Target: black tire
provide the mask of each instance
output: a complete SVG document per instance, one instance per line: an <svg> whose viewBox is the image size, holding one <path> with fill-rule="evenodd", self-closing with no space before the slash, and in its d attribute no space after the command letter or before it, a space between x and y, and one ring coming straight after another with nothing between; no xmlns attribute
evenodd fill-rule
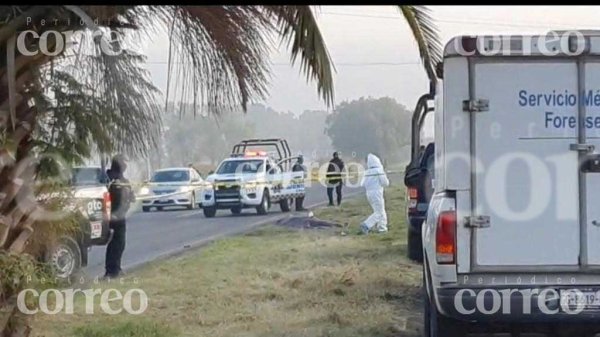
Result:
<svg viewBox="0 0 600 337"><path fill-rule="evenodd" d="M424 306L424 322L423 337L462 337L466 336L466 331L465 326L463 323L451 318L444 316L438 312L437 308L433 300L429 295L427 291L427 284L425 281L426 273L424 268L423 276ZM431 287L430 292L431 294Z"/></svg>
<svg viewBox="0 0 600 337"><path fill-rule="evenodd" d="M409 259L419 263L423 263L423 252L422 239L420 234L412 231L409 228L407 238L407 254Z"/></svg>
<svg viewBox="0 0 600 337"><path fill-rule="evenodd" d="M265 189L264 193L263 191L263 197L260 205L256 207L258 214L263 215L267 214L270 207L270 199L269 195L268 190Z"/></svg>
<svg viewBox="0 0 600 337"><path fill-rule="evenodd" d="M282 212L290 212L292 203L294 199L282 199L280 202L280 208Z"/></svg>
<svg viewBox="0 0 600 337"><path fill-rule="evenodd" d="M191 201L190 205L189 205L185 207L189 210L192 210L196 208L196 203L195 194L193 193L192 192Z"/></svg>
<svg viewBox="0 0 600 337"><path fill-rule="evenodd" d="M145 212L150 212L150 207L142 207L142 211Z"/></svg>
<svg viewBox="0 0 600 337"><path fill-rule="evenodd" d="M159 211L163 211L163 207L156 207L156 210Z"/></svg>
<svg viewBox="0 0 600 337"><path fill-rule="evenodd" d="M74 238L67 236L63 236L59 238L55 244L47 249L44 259L49 265L55 274L56 277L61 280L67 280L73 277L76 273L80 271L82 267L82 255L80 246Z"/></svg>
<svg viewBox="0 0 600 337"><path fill-rule="evenodd" d="M242 208L238 206L239 207L232 207L230 210L232 214L237 215L241 214L242 210Z"/></svg>
<svg viewBox="0 0 600 337"><path fill-rule="evenodd" d="M217 211L216 207L212 206L214 207L203 207L203 213L206 218L211 218L215 216Z"/></svg>

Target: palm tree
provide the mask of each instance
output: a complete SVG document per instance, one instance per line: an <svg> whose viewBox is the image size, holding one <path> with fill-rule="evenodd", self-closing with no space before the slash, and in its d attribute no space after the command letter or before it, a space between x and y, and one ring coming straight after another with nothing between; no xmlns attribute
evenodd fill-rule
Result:
<svg viewBox="0 0 600 337"><path fill-rule="evenodd" d="M307 79L316 82L319 94L329 106L333 106L333 65L312 11L308 6L1 6L0 14L0 84L0 337L16 337L29 335L28 321L16 308L15 300L25 278L33 269L23 267L27 245L39 230L39 207L26 197L33 195L33 183L40 172L40 167L26 160L34 154L57 153L71 162L89 156L93 149L101 152L122 151L134 155L144 154L152 149L161 130L159 95L143 66L146 57L127 47L135 41L154 36L160 29L169 35L167 97L179 96L182 101L191 101L205 113L217 114L225 110L247 105L251 100L265 97L269 80L269 49L274 39L279 39L289 46L292 64L298 62ZM433 65L441 59L439 38L427 9L419 6L399 6L417 41L422 60L430 78L434 78ZM105 35L91 38L74 37L76 44L64 46L62 36L52 32L80 31L83 27ZM44 47L43 42L47 42L48 51L59 51L50 55L37 51ZM47 41L36 36L48 37Z"/></svg>

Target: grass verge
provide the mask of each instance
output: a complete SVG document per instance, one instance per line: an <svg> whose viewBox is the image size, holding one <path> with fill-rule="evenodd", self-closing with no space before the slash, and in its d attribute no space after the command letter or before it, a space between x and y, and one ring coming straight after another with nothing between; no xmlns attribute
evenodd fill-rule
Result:
<svg viewBox="0 0 600 337"><path fill-rule="evenodd" d="M246 235L221 240L201 250L165 262L151 264L120 282L92 284L92 288L115 288L124 292L133 288L143 289L149 299L148 309L138 316L125 313L110 315L102 313L97 299L93 316L85 313L85 296L76 296L75 314L37 315L34 328L34 336L112 337L220 336L417 336L421 312L420 267L406 259L406 227L404 209L404 187L394 186L385 191L390 229L387 234L356 235L359 223L371 212L364 195L348 201L340 208L321 208L314 213L322 219L351 224L349 235L341 236L339 228L320 230L294 230L273 226L267 226ZM118 308L120 302L116 301L111 307Z"/></svg>

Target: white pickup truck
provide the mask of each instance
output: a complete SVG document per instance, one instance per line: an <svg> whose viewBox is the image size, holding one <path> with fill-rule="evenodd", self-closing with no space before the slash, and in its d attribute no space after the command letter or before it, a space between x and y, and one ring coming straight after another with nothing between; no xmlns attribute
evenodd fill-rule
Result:
<svg viewBox="0 0 600 337"><path fill-rule="evenodd" d="M215 172L206 178L203 196L201 201L204 215L208 217L214 217L218 209L228 209L234 214L240 214L244 208L255 208L258 214L266 214L273 203L279 203L282 212L288 212L294 198L305 196L304 178L306 173L301 171L295 173L291 169L291 161L297 157L292 157L286 141L279 139L252 139L242 141L234 147L231 157L224 160L220 163ZM248 150L257 146L263 148L272 146L277 149L276 154L270 154L263 150Z"/></svg>
<svg viewBox="0 0 600 337"><path fill-rule="evenodd" d="M592 336L597 330L586 324L600 321L600 154L600 34L553 34L547 36L477 37L458 37L448 42L444 51L443 68L438 68L438 79L433 99L435 106L435 190L422 231L424 250L425 336L462 336L470 329L506 329L530 327L551 332L560 324L567 324L571 336Z"/></svg>

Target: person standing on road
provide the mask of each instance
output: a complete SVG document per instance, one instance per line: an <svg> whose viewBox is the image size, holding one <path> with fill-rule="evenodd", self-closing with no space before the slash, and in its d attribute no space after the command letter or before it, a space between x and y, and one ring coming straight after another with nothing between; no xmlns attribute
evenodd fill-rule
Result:
<svg viewBox="0 0 600 337"><path fill-rule="evenodd" d="M387 215L385 209L384 188L389 186L389 180L378 157L370 153L367 157L367 170L365 170L364 175L361 182L361 186L365 187L367 199L372 208L373 212L360 226L362 234L367 234L375 225L378 232L383 233L388 231Z"/></svg>
<svg viewBox="0 0 600 337"><path fill-rule="evenodd" d="M302 155L299 155L296 163L293 165L292 170L294 172L304 172L304 174L302 178L304 180L306 177L306 168L303 163L304 163ZM300 196L295 198L295 207L296 211L304 211L307 209L303 207L304 196Z"/></svg>
<svg viewBox="0 0 600 337"><path fill-rule="evenodd" d="M333 199L333 190L335 187L337 199L337 205L340 206L342 199L342 188L343 182L342 173L344 169L344 162L340 158L338 152L334 152L333 157L330 161L327 170L326 180L327 182L327 193L329 201L329 206L334 206Z"/></svg>
<svg viewBox="0 0 600 337"><path fill-rule="evenodd" d="M113 157L110 170L108 171L110 181L109 188L109 192L111 199L111 213L110 228L113 232L111 239L107 246L105 268L105 278L117 278L122 272L121 267L121 260L125 248L126 238L126 214L130 207L130 204L136 200L129 181L123 176L127 166L123 155L118 155Z"/></svg>

